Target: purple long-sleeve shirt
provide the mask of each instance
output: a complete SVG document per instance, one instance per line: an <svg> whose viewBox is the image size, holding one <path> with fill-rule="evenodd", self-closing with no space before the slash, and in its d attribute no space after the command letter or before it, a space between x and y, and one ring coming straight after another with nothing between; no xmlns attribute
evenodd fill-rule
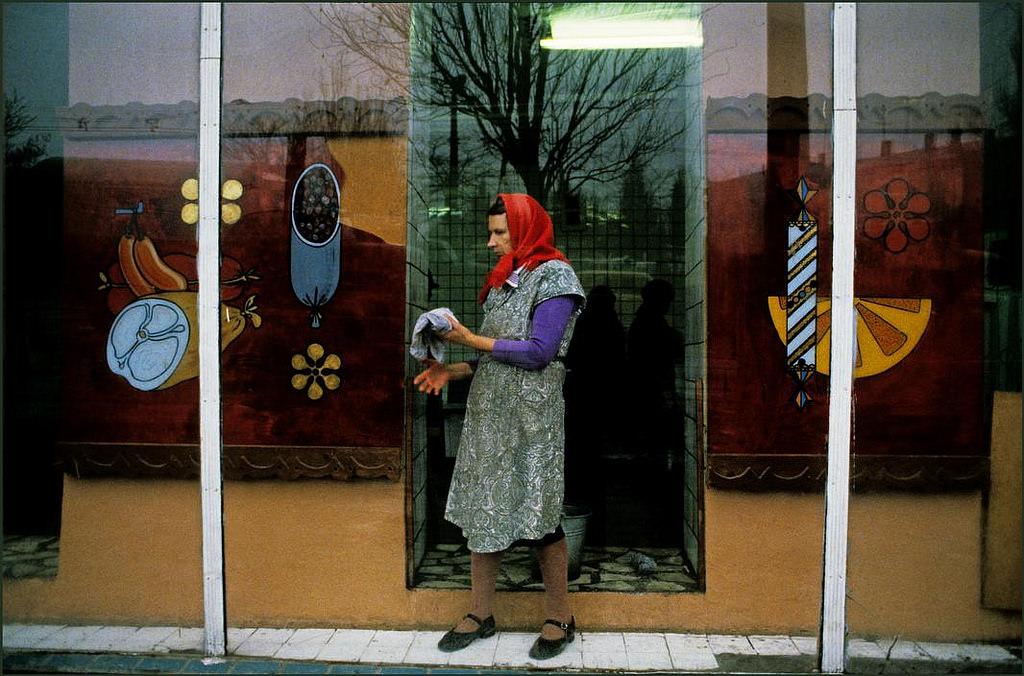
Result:
<svg viewBox="0 0 1024 676"><path fill-rule="evenodd" d="M548 365L557 356L558 348L576 303L572 296L559 296L542 301L535 307L530 338L525 340L498 339L494 344L492 355L498 361L529 370L538 370Z"/></svg>

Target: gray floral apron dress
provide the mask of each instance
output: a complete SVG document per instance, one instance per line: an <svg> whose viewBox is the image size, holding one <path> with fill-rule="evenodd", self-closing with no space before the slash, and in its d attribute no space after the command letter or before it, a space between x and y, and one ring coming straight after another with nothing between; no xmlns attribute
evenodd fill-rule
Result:
<svg viewBox="0 0 1024 676"><path fill-rule="evenodd" d="M468 394L466 414L444 518L461 528L471 551L481 553L504 551L518 539L538 539L555 530L560 522L564 489L564 404L562 388L566 367L558 358L540 370L528 370L494 360L490 354L484 354L478 363ZM485 314L479 333L492 338L522 340L530 338L533 309L542 301L561 295L578 296L577 304L559 344L558 357L566 355L576 319L585 301L584 291L570 265L553 259L521 274L517 289L506 284L491 289L483 307Z"/></svg>

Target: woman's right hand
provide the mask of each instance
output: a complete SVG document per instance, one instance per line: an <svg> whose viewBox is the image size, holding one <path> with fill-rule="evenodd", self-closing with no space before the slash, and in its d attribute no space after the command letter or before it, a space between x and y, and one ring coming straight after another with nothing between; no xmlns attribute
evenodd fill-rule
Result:
<svg viewBox="0 0 1024 676"><path fill-rule="evenodd" d="M451 374L446 366L434 360L426 359L421 361L427 368L415 377L413 383L418 386L419 391L437 395L440 394L442 389L451 380Z"/></svg>

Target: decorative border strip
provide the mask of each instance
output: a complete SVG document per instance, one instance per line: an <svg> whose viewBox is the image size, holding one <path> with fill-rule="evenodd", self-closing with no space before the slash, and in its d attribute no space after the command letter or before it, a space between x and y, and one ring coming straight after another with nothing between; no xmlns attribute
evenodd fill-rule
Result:
<svg viewBox="0 0 1024 676"><path fill-rule="evenodd" d="M237 100L223 104L223 134L228 137L342 134L351 135L365 134L380 135L407 133L409 106L402 98L358 100L348 96L335 100L303 100L292 98L278 102L252 102ZM949 131L980 131L988 128L988 107L983 97L971 95L945 95L931 93L915 97L898 97L870 94L857 98L857 133L879 133ZM191 100L174 104L134 104L96 106L82 103L57 109L58 127L67 139L193 137L199 132L198 105ZM832 99L823 94L811 94L806 97L768 97L764 93L745 96L708 99L705 111L707 132L830 131L832 122Z"/></svg>
<svg viewBox="0 0 1024 676"><path fill-rule="evenodd" d="M281 102L251 102L240 100L223 103L222 134L228 137L304 136L330 134L359 135L393 135L407 133L408 107L403 99L377 100L358 100L351 97L343 97L336 100L319 100L307 101L291 98ZM72 140L196 137L199 131L198 104L192 101L182 101L176 104L150 104L134 103L96 106L80 103L57 110L58 127L65 138Z"/></svg>
<svg viewBox="0 0 1024 676"><path fill-rule="evenodd" d="M344 481L360 478L385 478L391 481L399 481L402 471L401 448L377 447L347 447L223 446L223 474L226 479L237 480L328 478ZM78 478L116 477L194 479L200 475L199 445L110 444L58 443L56 466L64 472Z"/></svg>
<svg viewBox="0 0 1024 676"><path fill-rule="evenodd" d="M931 93L916 97L898 97L870 94L857 98L857 133L935 132L955 130L966 131L979 131L989 128L986 101L980 96ZM745 97L728 97L709 99L706 108L706 129L708 133L728 132L803 131L827 132L831 129L833 100L822 94L812 94L806 97L768 97L763 94L753 94Z"/></svg>
<svg viewBox="0 0 1024 676"><path fill-rule="evenodd" d="M894 491L930 492L969 491L984 489L989 485L989 457L971 456L902 456L854 455L851 461L851 487L855 492ZM821 492L825 486L827 455L813 455L711 454L708 458L708 485L713 488L759 492L766 491Z"/></svg>

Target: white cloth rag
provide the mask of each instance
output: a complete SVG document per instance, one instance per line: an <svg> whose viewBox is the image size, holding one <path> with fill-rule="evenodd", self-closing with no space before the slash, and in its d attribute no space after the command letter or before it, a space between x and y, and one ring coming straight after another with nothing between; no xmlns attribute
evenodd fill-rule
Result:
<svg viewBox="0 0 1024 676"><path fill-rule="evenodd" d="M427 359L433 359L440 363L444 363L445 341L439 334L452 330L453 326L447 316L454 317L454 313L448 308L438 308L421 314L416 321L410 343L410 354L418 360Z"/></svg>

